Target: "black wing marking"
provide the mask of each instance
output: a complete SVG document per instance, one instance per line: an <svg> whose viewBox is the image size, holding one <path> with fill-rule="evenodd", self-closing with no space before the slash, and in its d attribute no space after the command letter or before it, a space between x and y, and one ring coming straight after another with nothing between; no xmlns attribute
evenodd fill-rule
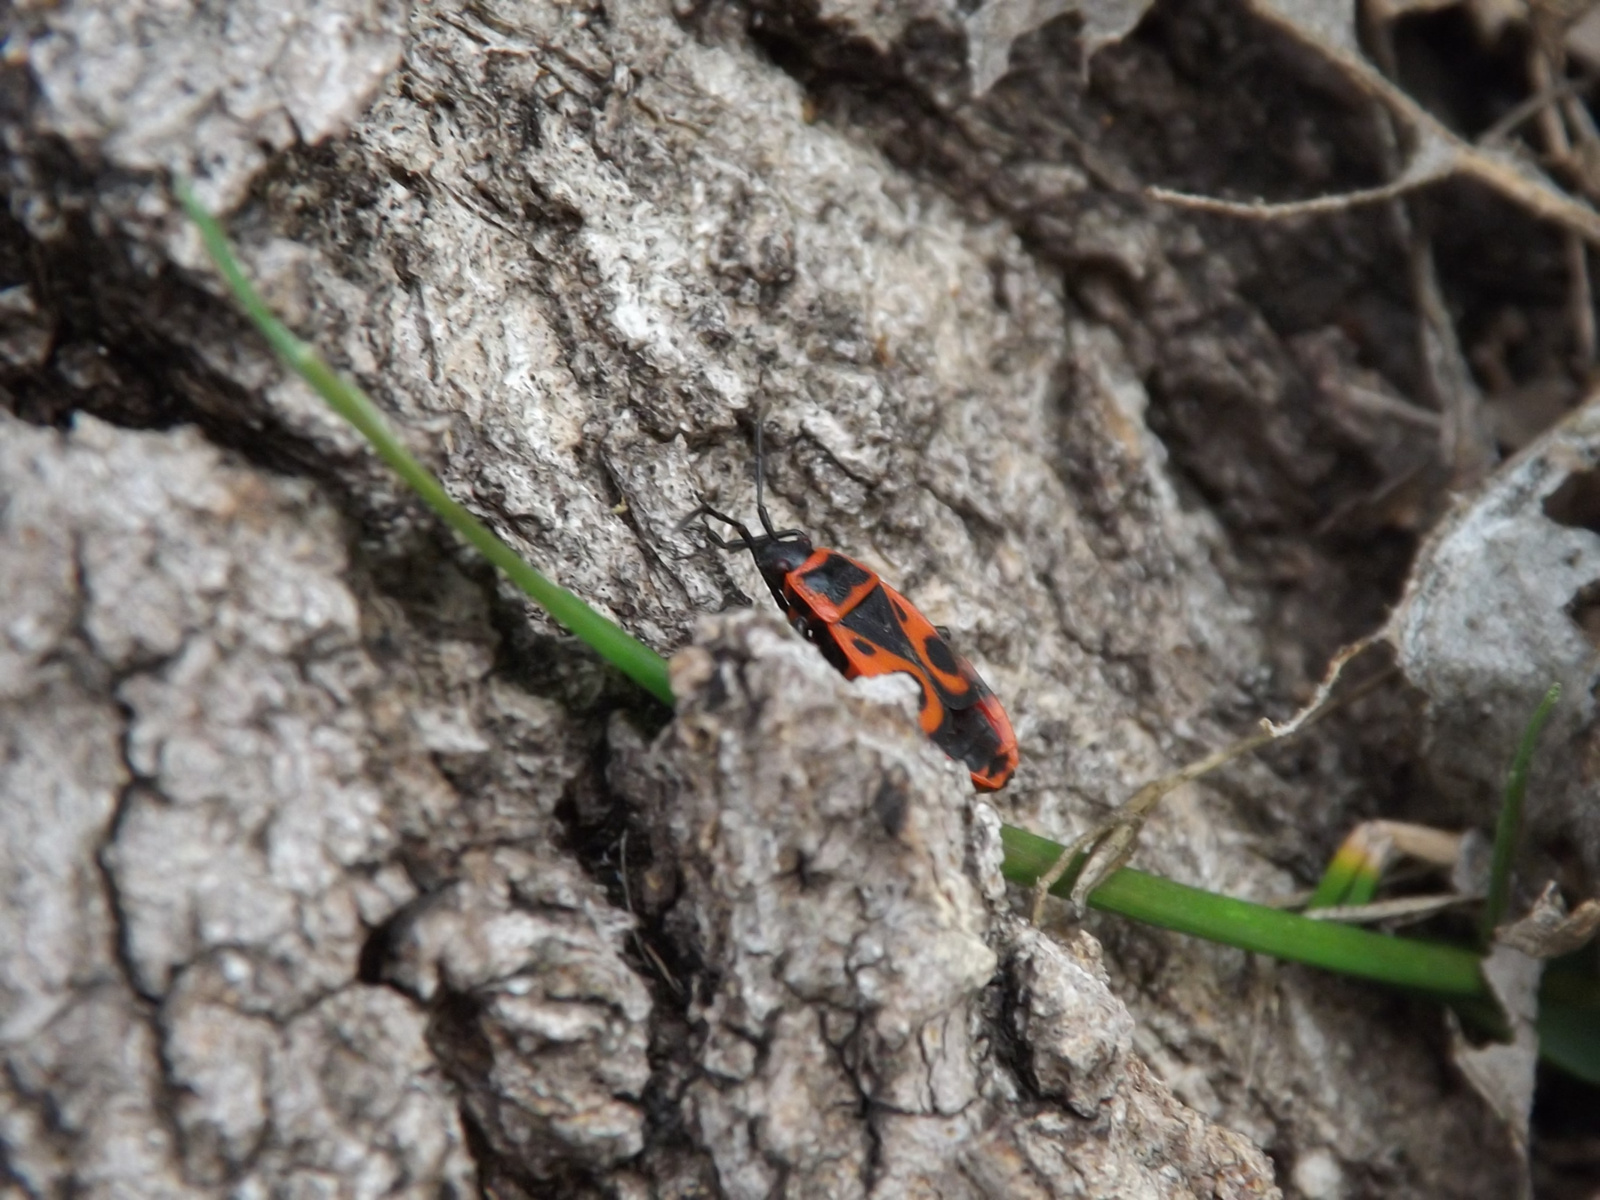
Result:
<svg viewBox="0 0 1600 1200"><path fill-rule="evenodd" d="M840 605L855 591L872 578L871 574L845 556L837 553L831 553L823 563L802 575L804 582L835 605Z"/></svg>
<svg viewBox="0 0 1600 1200"><path fill-rule="evenodd" d="M896 620L891 601L880 584L869 592L858 605L844 616L841 623L845 629L913 664L921 664L925 656L933 666L952 675L962 675L968 685L961 693L950 690L937 675L924 669L920 671L947 709L967 709L982 697L983 691L961 672L953 653L935 633L922 648L917 646L902 624Z"/></svg>

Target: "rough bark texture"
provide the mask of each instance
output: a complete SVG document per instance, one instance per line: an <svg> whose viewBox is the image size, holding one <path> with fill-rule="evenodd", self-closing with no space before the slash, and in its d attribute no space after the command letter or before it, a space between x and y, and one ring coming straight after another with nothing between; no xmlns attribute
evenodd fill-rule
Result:
<svg viewBox="0 0 1600 1200"><path fill-rule="evenodd" d="M618 786L639 801L653 834L652 860L684 865L665 919L696 961L717 965L716 979L696 988L685 1013L698 1036L679 1102L691 1139L708 1150L720 1190L728 1196L1001 1195L1198 1195L1238 1197L1275 1194L1265 1156L1237 1135L1210 1125L1174 1098L1130 1052L1132 1018L1110 993L1095 943L1085 935L1066 949L988 906L1003 902L994 811L971 802L963 770L920 751L909 690L895 681L901 703L879 697L890 687L851 688L776 621L762 616L714 625L672 662L678 719L649 751L620 754Z"/></svg>
<svg viewBox="0 0 1600 1200"><path fill-rule="evenodd" d="M1430 1011L1229 951L1104 922L1053 940L1017 922L995 870L1000 819L1066 838L1149 778L1289 709L1330 648L1373 622L1397 592L1404 547L1319 542L1307 532L1417 454L1422 434L1363 440L1312 381L1349 366L1336 290L1378 331L1397 306L1368 285L1393 255L1378 225L1343 217L1323 244L1196 223L1142 204L1131 190L1156 165L1197 172L1224 148L1244 167L1267 114L1207 85L1206 44L1277 53L1233 14L1198 5L1100 58L1091 101L1068 28L1056 24L1018 47L1019 72L982 102L966 98L957 8L936 3L670 7L662 2L164 5L126 0L13 10L5 110L10 203L0 344L12 417L0 418L0 1183L18 1195L1200 1196L1506 1195L1515 1175L1493 1121L1443 1063ZM714 555L677 523L702 497L741 515L754 507L749 430L764 407L773 515L878 567L951 634L1007 703L1025 751L1014 785L986 804L917 732L903 687L848 685L772 618L703 615L766 597L748 561ZM450 488L542 567L673 659L679 711L670 725L459 552L221 303L155 169L193 173L285 318L367 386ZM1202 886L1262 898L1297 888L1350 821L1408 790L1414 720L1398 700L1363 734L1358 722L1174 796L1148 830L1140 864ZM1257 67L1312 116L1335 106L1287 65ZM1296 125L1309 161L1334 161L1359 134ZM1394 376L1415 370L1402 336L1374 335Z"/></svg>

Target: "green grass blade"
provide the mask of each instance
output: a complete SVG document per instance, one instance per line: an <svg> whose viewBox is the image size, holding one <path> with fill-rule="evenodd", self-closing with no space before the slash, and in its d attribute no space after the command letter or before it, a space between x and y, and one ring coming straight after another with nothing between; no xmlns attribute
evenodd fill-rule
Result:
<svg viewBox="0 0 1600 1200"><path fill-rule="evenodd" d="M242 272L219 225L201 205L185 181L176 182L177 196L199 231L209 253L235 298L278 355L368 440L382 459L444 520L556 620L665 705L673 703L666 662L660 656L585 603L579 597L545 577L448 494L440 482L394 436L376 406L361 389L329 367L312 348L296 337L282 324Z"/></svg>
<svg viewBox="0 0 1600 1200"><path fill-rule="evenodd" d="M1504 1019L1479 970L1480 957L1473 949L1380 934L1349 926L1312 920L1277 909L1214 894L1124 867L1089 896L1090 907L1171 930L1394 987L1430 995L1453 1007L1467 1022L1490 1036L1504 1036ZM1543 1056L1578 1077L1600 1082L1600 976L1593 967L1566 961L1552 964L1542 978L1538 1026ZM1027 888L1055 861L1064 847L1018 828L1002 825L1003 873L1009 881ZM1052 892L1065 896L1070 890L1070 874Z"/></svg>
<svg viewBox="0 0 1600 1200"><path fill-rule="evenodd" d="M1469 999L1487 996L1475 951L1440 944L1393 937L1346 925L1312 920L1292 913L1220 895L1125 868L1109 878L1089 896L1090 907L1225 944L1445 998ZM1029 886L1057 859L1063 847L1018 828L1002 827L1005 859L1001 869L1009 881ZM1070 889L1065 879L1054 891L1063 895Z"/></svg>
<svg viewBox="0 0 1600 1200"><path fill-rule="evenodd" d="M1551 686L1530 718L1508 772L1503 802L1497 822L1489 887L1480 922L1480 940L1485 947L1490 944L1495 929L1505 917L1509 902L1512 866L1521 831L1523 806L1529 772L1537 741L1562 693L1558 683Z"/></svg>
<svg viewBox="0 0 1600 1200"><path fill-rule="evenodd" d="M1366 842L1352 834L1336 851L1312 896L1305 905L1307 910L1337 906L1369 904L1376 892L1380 876L1375 864L1366 854Z"/></svg>
<svg viewBox="0 0 1600 1200"><path fill-rule="evenodd" d="M1541 983L1538 1029L1541 1054L1574 1076L1600 1086L1600 972L1594 947L1549 964Z"/></svg>
<svg viewBox="0 0 1600 1200"><path fill-rule="evenodd" d="M1600 1087L1600 1011L1555 1004L1544 1004L1542 997L1538 1023L1540 1055L1569 1074Z"/></svg>

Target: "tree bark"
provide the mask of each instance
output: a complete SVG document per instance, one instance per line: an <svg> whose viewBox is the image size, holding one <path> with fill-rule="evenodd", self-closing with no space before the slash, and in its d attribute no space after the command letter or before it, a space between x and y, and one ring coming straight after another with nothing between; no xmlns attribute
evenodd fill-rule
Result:
<svg viewBox="0 0 1600 1200"><path fill-rule="evenodd" d="M1189 1196L1508 1195L1516 1172L1493 1119L1443 1062L1433 1013L1353 985L1099 918L1044 934L1020 921L997 871L1000 820L1068 839L1151 778L1292 709L1333 647L1368 628L1397 592L1404 560L1310 537L1327 512L1369 490L1376 467L1307 378L1337 338L1314 296L1258 294L1263 276L1313 274L1323 249L1152 208L1135 191L1146 174L1244 141L1265 100L1206 90L1192 56L1265 38L1233 12L1198 5L1141 42L1104 51L1088 91L1068 21L1018 44L1010 81L971 99L956 5L388 4L317 0L197 8L127 0L11 12L4 350L10 416L0 419L0 1054L0 1186L23 1196ZM679 525L701 500L753 514L752 429L763 412L772 516L874 566L942 626L1006 703L1023 746L1014 784L985 801L919 732L902 680L848 685L771 614L754 567ZM165 171L191 174L288 323L364 385L449 488L535 563L673 660L676 715L660 714L452 542L233 314L170 198ZM1146 833L1139 864L1199 885L1262 899L1302 887L1351 820L1392 794L1417 724L1402 702L1174 795ZM1366 286L1387 264L1381 223L1341 217L1341 282ZM1292 100L1314 118L1331 101L1305 84ZM1396 434L1382 452L1402 461L1421 443Z"/></svg>

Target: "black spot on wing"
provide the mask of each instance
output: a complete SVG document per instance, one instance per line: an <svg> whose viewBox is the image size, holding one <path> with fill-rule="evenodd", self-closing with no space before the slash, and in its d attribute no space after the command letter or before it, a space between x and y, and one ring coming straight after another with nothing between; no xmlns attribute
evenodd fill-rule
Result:
<svg viewBox="0 0 1600 1200"><path fill-rule="evenodd" d="M937 636L927 639L925 650L928 661L937 669L950 675L961 675L959 665L951 649L942 637Z"/></svg>
<svg viewBox="0 0 1600 1200"><path fill-rule="evenodd" d="M869 572L845 556L831 551L823 563L802 575L804 583L836 605L840 604L854 591L872 578Z"/></svg>
<svg viewBox="0 0 1600 1200"><path fill-rule="evenodd" d="M858 605L843 617L842 624L846 629L881 648L913 662L919 661L916 650L899 622L895 618L887 595L881 585L872 589Z"/></svg>
<svg viewBox="0 0 1600 1200"><path fill-rule="evenodd" d="M1000 736L979 709L968 708L948 711L945 722L930 736L932 740L952 758L964 763L970 770L993 773L997 762L1002 762Z"/></svg>
<svg viewBox="0 0 1600 1200"><path fill-rule="evenodd" d="M900 622L895 619L893 604L881 585L872 589L862 601L841 619L843 626L887 651L912 663L922 664L925 647L916 647ZM925 703L934 698L945 707L967 708L978 702L986 692L981 683L963 673L950 648L939 639L934 639L944 657L942 661L929 654L928 661L953 675L962 676L965 684L960 690L952 690L926 670L919 671L933 691L933 697L925 695Z"/></svg>

